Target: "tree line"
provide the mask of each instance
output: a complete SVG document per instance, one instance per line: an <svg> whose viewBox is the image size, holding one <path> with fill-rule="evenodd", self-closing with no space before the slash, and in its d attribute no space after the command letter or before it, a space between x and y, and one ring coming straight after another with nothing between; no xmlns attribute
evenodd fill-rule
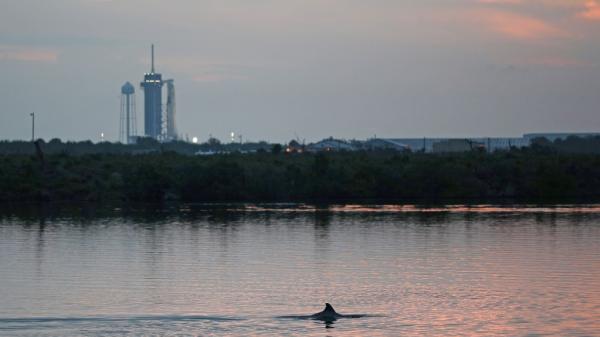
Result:
<svg viewBox="0 0 600 337"><path fill-rule="evenodd" d="M270 151L274 145L263 141L258 142L234 143L221 143L217 138L209 138L206 142L197 144L184 141L173 141L162 143L152 138L146 137L138 137L136 144L129 144L106 142L93 143L92 141L62 141L61 139L55 138L47 142L42 139L37 140L46 154L63 154L74 155L97 154L142 154L156 152L167 152L169 151L187 155L193 155L200 151L229 152L233 152L237 151L246 152ZM0 141L0 154L35 154L35 148L30 141Z"/></svg>
<svg viewBox="0 0 600 337"><path fill-rule="evenodd" d="M234 153L209 156L191 156L169 151L136 154L126 153L99 153L76 155L65 152L41 156L32 154L0 154L0 200L5 201L115 200L152 202L170 200L194 202L243 201L323 201L346 200L434 200L455 198L475 200L504 198L536 200L573 198L588 201L600 197L600 154L566 152L539 144L528 148L491 153L477 151L457 154L439 154L382 152L356 152L284 154L264 151L250 154Z"/></svg>

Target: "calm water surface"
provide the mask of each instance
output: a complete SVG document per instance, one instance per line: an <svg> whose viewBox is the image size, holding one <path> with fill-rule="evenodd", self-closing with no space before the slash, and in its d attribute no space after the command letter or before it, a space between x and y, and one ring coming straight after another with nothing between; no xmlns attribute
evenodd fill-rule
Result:
<svg viewBox="0 0 600 337"><path fill-rule="evenodd" d="M452 206L423 208L411 206L335 206L322 208L300 205L223 205L215 206L180 206L162 209L61 211L44 209L2 211L0 218L0 336L208 336L212 335L263 336L299 335L331 336L600 336L600 205L541 207ZM322 310L323 302L331 302L339 312L374 315L366 318L338 320L327 327L323 322L277 318L282 315L309 314Z"/></svg>

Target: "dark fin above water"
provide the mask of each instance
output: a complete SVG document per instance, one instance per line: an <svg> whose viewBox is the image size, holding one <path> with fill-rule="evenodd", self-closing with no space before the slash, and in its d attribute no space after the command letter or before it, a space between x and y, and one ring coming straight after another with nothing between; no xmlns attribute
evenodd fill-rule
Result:
<svg viewBox="0 0 600 337"><path fill-rule="evenodd" d="M323 311L310 315L295 315L281 316L277 316L277 318L300 319L308 319L319 320L327 322L331 322L335 321L340 318L354 318L373 317L377 317L365 314L350 314L344 315L337 313L333 307L330 303L325 303L325 307Z"/></svg>
<svg viewBox="0 0 600 337"><path fill-rule="evenodd" d="M330 303L325 303L325 308L323 312L326 313L332 313L337 314L337 313L334 309Z"/></svg>

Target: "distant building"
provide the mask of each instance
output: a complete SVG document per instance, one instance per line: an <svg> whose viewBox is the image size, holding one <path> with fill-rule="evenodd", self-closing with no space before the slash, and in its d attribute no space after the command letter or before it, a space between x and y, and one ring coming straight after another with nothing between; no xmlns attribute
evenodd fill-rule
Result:
<svg viewBox="0 0 600 337"><path fill-rule="evenodd" d="M450 139L446 140L440 141L433 144L433 153L448 153L467 152L479 149L484 150L485 148L482 143L473 141L468 139Z"/></svg>
<svg viewBox="0 0 600 337"><path fill-rule="evenodd" d="M478 146L482 146L485 150L492 152L502 150L508 150L513 147L519 148L530 146L530 140L523 137L519 138L503 137L505 138L382 138L372 139L365 142L365 149L376 149L387 146L388 149L395 149L399 151L404 151L409 150L413 152L423 152L430 153L438 151L443 148L453 149L457 149L462 147L464 151L470 151L472 147L458 145L465 142L478 143Z"/></svg>
<svg viewBox="0 0 600 337"><path fill-rule="evenodd" d="M504 151L508 150L512 148L521 148L530 146L531 144L530 140L523 137L519 138L513 138L478 138L474 139L474 140L483 144L488 152L500 151Z"/></svg>
<svg viewBox="0 0 600 337"><path fill-rule="evenodd" d="M400 152L407 151L411 151L411 148L405 143L395 139L373 138L368 140L362 144L364 149L369 150L389 150L402 151Z"/></svg>
<svg viewBox="0 0 600 337"><path fill-rule="evenodd" d="M158 73L155 73L154 60L154 45L152 45L151 58L151 72L144 75L144 79L141 85L144 91L144 131L146 136L157 139L161 136L162 132L162 87L164 83L162 80L162 75Z"/></svg>
<svg viewBox="0 0 600 337"><path fill-rule="evenodd" d="M316 143L311 144L307 146L306 150L310 152L319 152L326 151L324 152L341 151L355 151L358 149L348 142L344 140L339 140L332 137L325 139Z"/></svg>
<svg viewBox="0 0 600 337"><path fill-rule="evenodd" d="M433 143L437 141L445 140L446 139L423 138L387 138L383 139L380 139L395 144L402 144L406 146L410 151L415 152L433 152Z"/></svg>

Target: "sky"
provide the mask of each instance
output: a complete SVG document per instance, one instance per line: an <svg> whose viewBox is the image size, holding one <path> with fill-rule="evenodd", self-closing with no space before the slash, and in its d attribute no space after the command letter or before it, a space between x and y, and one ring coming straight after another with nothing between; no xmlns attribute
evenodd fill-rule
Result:
<svg viewBox="0 0 600 337"><path fill-rule="evenodd" d="M227 140L231 131L242 135L243 140L284 142L293 139L313 141L327 137L364 139L374 137L434 137L517 136L529 132L575 132L600 131L600 0L134 0L0 0L0 139L30 139L31 112L36 111L36 136L48 139L100 141L100 132L111 142L119 139L120 86L128 80L136 86L138 132L143 132L143 93L138 84L150 67L149 44L156 44L156 71L176 81L178 132L183 136Z"/></svg>

